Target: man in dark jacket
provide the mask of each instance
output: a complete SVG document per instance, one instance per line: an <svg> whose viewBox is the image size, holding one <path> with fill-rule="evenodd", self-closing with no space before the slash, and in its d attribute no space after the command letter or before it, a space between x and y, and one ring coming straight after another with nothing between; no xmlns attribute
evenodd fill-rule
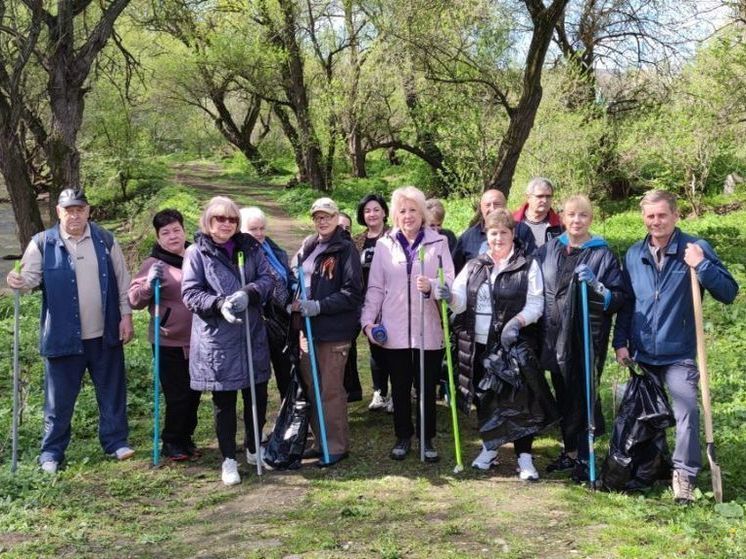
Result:
<svg viewBox="0 0 746 559"><path fill-rule="evenodd" d="M90 207L82 188L67 188L60 193L56 210L60 223L34 236L23 255L21 273L10 271L6 281L12 289L29 290L41 285L42 297L40 351L45 360L45 376L44 431L39 461L43 472L54 474L63 460L70 440L72 415L86 368L91 376L99 406L99 438L105 452L120 460L129 458L135 453L128 445L128 433L123 345L133 338L133 327L127 293L130 279L121 249L110 233L89 220Z"/></svg>
<svg viewBox="0 0 746 559"><path fill-rule="evenodd" d="M481 216L478 223L470 227L460 236L452 253L455 271L457 275L468 261L487 251L486 231L484 229L484 220L488 214L497 209L506 207L506 198L499 190L493 189L489 189L484 192L480 200L480 212Z"/></svg>
<svg viewBox="0 0 746 559"><path fill-rule="evenodd" d="M347 414L347 395L344 385L344 372L351 342L358 334L362 300L362 270L359 256L349 234L338 226L339 211L335 202L328 198L320 198L314 202L310 211L317 232L305 239L295 260L297 266L302 267L306 299L293 301L292 310L305 316L310 317L321 384L321 395L326 427L329 456L329 462L320 462L320 466L330 466L347 457L349 449L349 430ZM312 385L311 366L307 339L302 335L300 344L301 352L300 372L307 387ZM313 426L317 446L319 443L318 417L314 417ZM320 450L318 446L306 455L320 456ZM313 399L313 391L309 389L309 394Z"/></svg>
<svg viewBox="0 0 746 559"><path fill-rule="evenodd" d="M678 216L676 198L667 191L654 190L646 193L641 202L643 220L649 233L646 238L630 247L625 256L623 277L631 296L618 315L613 341L617 360L621 363L634 359L665 381L671 395L676 423L676 444L673 456L673 494L678 503L692 502L695 480L701 466L701 453L699 437L699 411L697 397L698 370L695 362L696 338L690 277L690 269L694 269L700 283L716 300L728 304L734 300L738 290L738 285L706 241L686 234L676 227Z"/></svg>
<svg viewBox="0 0 746 559"><path fill-rule="evenodd" d="M527 202L513 214L517 224L516 235L524 244L527 248L527 253L531 254L535 249L539 248L552 239L559 236L564 230L560 217L551 207L551 203L553 196L554 188L550 180L542 177L534 177L528 184L526 190Z"/></svg>

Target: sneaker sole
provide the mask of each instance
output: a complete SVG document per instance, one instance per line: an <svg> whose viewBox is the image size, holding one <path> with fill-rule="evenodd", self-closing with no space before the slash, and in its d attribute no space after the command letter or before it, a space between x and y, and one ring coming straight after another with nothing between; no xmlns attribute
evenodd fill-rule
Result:
<svg viewBox="0 0 746 559"><path fill-rule="evenodd" d="M482 464L472 463L471 466L473 469L481 471L488 471L493 468L496 468L499 464L499 460L495 460L485 465Z"/></svg>

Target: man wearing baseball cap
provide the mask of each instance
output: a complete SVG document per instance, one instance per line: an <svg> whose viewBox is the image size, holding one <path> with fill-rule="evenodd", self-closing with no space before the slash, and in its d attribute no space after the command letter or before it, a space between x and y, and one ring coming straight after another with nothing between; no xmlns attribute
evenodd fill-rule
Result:
<svg viewBox="0 0 746 559"><path fill-rule="evenodd" d="M56 207L59 223L33 237L23 256L21 272L11 271L6 278L10 288L27 291L39 286L42 292L40 352L45 361L45 383L44 424L40 460L41 470L53 475L63 462L70 437L72 415L84 372L89 370L99 405L99 439L105 452L121 461L135 454L128 444L128 429L126 407L126 387L123 348L133 337L133 327L127 293L130 279L121 249L111 233L89 221L90 206L83 190L79 188L67 188L60 193Z"/></svg>
<svg viewBox="0 0 746 559"><path fill-rule="evenodd" d="M306 298L294 301L291 307L293 311L311 319L316 358L321 379L321 398L325 420L329 450L329 462L319 462L320 467L330 466L347 457L349 449L349 431L347 413L347 395L344 385L344 373L351 343L359 332L359 321L362 302L362 271L359 256L348 232L338 226L339 211L335 202L329 198L320 198L313 203L310 211L316 232L305 239L294 261L295 266L302 267ZM310 388L312 381L308 342L301 333L301 356L300 369L303 380ZM315 447L306 453L306 457L320 457L318 418L314 413L312 428L316 436Z"/></svg>

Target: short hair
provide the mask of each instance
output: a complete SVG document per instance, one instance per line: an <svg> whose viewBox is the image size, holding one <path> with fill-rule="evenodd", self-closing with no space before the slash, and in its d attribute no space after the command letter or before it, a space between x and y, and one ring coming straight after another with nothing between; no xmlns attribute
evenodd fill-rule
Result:
<svg viewBox="0 0 746 559"><path fill-rule="evenodd" d="M533 194L537 186L544 186L550 189L553 195L554 193L554 186L551 181L547 178L543 177L534 177L528 182L526 189L526 194L529 195Z"/></svg>
<svg viewBox="0 0 746 559"><path fill-rule="evenodd" d="M429 225L431 221L431 216L426 204L426 199L424 193L419 189L413 186L407 186L396 189L393 193L390 206L391 208L392 219L396 227L400 227L398 220L398 213L401 206L405 200L409 200L415 204L421 214L423 222L423 226Z"/></svg>
<svg viewBox="0 0 746 559"><path fill-rule="evenodd" d="M224 208L229 217L233 217L240 218L240 210L236 203L229 198L224 196L215 196L207 204L199 220L199 226L201 233L209 235L210 233L210 222L213 216L218 214L217 209Z"/></svg>
<svg viewBox="0 0 746 559"><path fill-rule="evenodd" d="M582 194L576 194L566 198L562 206L563 212L566 211L569 205L573 205L578 206L588 211L592 217L593 213L593 208L589 198Z"/></svg>
<svg viewBox="0 0 746 559"><path fill-rule="evenodd" d="M266 225L267 220L264 212L258 207L253 206L251 207L245 207L240 209L240 230L243 232L249 220L254 219L259 219Z"/></svg>
<svg viewBox="0 0 746 559"><path fill-rule="evenodd" d="M677 200L674 194L670 193L670 192L658 189L654 189L645 193L640 202L640 207L642 210L645 205L654 204L662 201L666 201L672 213L677 213Z"/></svg>
<svg viewBox="0 0 746 559"><path fill-rule="evenodd" d="M486 231L492 228L504 227L514 232L515 225L515 221L511 213L506 208L497 208L484 219L484 227Z"/></svg>
<svg viewBox="0 0 746 559"><path fill-rule="evenodd" d="M339 213L340 218L341 217L345 217L350 223L351 226L353 224L351 217L348 213L341 211Z"/></svg>
<svg viewBox="0 0 746 559"><path fill-rule="evenodd" d="M157 235L159 233L160 229L177 221L183 228L184 224L184 219L182 214L177 209L167 208L157 212L153 218L152 223Z"/></svg>
<svg viewBox="0 0 746 559"><path fill-rule="evenodd" d="M381 195L374 193L370 193L361 199L357 207L357 221L360 226L366 227L364 216L364 211L365 207L369 202L374 201L380 205L384 213L383 223L385 224L389 214L389 208L385 200Z"/></svg>
<svg viewBox="0 0 746 559"><path fill-rule="evenodd" d="M444 206L440 200L436 198L431 198L426 200L426 208L430 211L432 220L438 222L442 224L444 222L446 213Z"/></svg>

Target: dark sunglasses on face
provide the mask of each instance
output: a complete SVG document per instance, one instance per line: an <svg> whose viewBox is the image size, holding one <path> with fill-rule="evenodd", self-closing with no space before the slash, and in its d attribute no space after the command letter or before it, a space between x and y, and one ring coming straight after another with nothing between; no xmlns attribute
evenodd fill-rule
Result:
<svg viewBox="0 0 746 559"><path fill-rule="evenodd" d="M215 215L211 217L219 223L225 223L238 224L240 218L236 217L232 217L221 215Z"/></svg>

